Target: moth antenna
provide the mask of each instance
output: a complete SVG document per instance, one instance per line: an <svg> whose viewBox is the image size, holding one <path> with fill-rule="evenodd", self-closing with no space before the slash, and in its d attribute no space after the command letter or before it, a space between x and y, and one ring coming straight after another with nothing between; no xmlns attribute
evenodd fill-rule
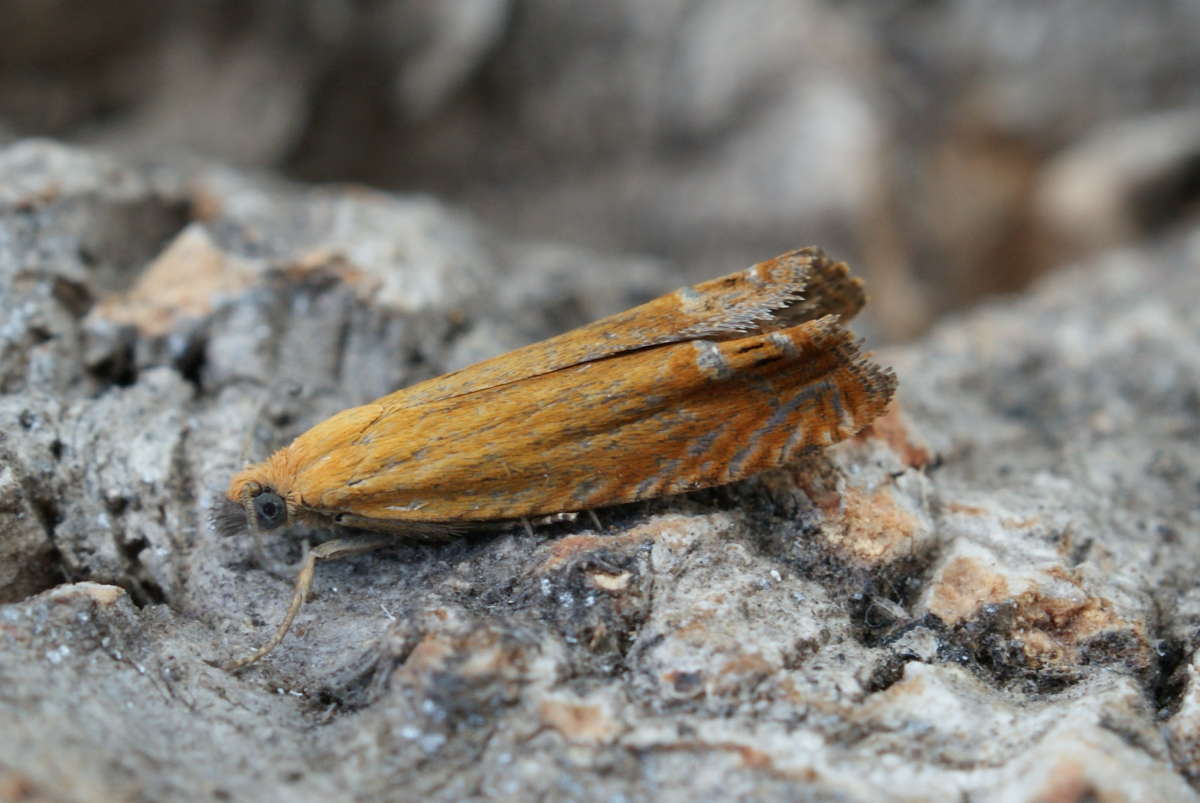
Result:
<svg viewBox="0 0 1200 803"><path fill-rule="evenodd" d="M236 672L260 660L270 653L282 642L304 603L310 590L315 572L316 550L310 550L307 555L295 581L293 596L283 620L270 640L257 650L245 657L226 664L223 668L229 672Z"/></svg>
<svg viewBox="0 0 1200 803"><path fill-rule="evenodd" d="M337 559L367 552L396 543L391 536L370 535L336 539L324 542L309 550L295 579L293 595L287 613L271 638L260 648L247 656L224 665L223 669L230 672L236 672L262 659L276 648L284 639L307 598L314 580L316 563L321 560Z"/></svg>

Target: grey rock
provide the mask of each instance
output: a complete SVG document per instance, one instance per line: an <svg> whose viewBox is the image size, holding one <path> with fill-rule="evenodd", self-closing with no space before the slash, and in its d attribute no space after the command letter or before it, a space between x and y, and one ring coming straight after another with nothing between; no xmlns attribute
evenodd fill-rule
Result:
<svg viewBox="0 0 1200 803"><path fill-rule="evenodd" d="M206 520L232 472L340 408L616 308L678 279L659 265L501 239L428 199L283 185L205 166L139 166L39 141L0 150L0 379L0 792L58 800L763 799L1195 800L1200 764L1197 644L1200 426L1199 233L1107 254L1042 284L1031 296L982 309L911 346L879 355L901 375L901 405L862 439L730 488L600 512L602 533L585 516L464 537L444 545L410 544L320 567L313 597L280 649L237 676L210 665L256 647L284 613L291 581L256 563L248 536L218 537ZM295 560L308 533L297 531L269 545L275 561Z"/></svg>

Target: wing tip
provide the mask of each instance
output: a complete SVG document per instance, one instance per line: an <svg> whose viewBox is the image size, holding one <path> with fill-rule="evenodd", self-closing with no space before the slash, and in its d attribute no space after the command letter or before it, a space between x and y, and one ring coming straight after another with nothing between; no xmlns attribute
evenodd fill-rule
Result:
<svg viewBox="0 0 1200 803"><path fill-rule="evenodd" d="M854 434L866 429L877 418L884 413L894 397L899 383L898 376L893 368L876 362L872 354L864 349L865 342L843 326L838 315L829 314L804 324L812 350L833 354L835 367L831 370L843 395L856 401L852 415Z"/></svg>
<svg viewBox="0 0 1200 803"><path fill-rule="evenodd" d="M803 267L804 274L802 293L792 303L774 314L777 319L789 325L830 315L836 315L842 324L852 319L866 304L865 282L852 274L848 262L832 260L820 247L809 246L788 252L767 262L785 261Z"/></svg>
<svg viewBox="0 0 1200 803"><path fill-rule="evenodd" d="M878 418L884 414L893 400L899 383L898 376L892 367L883 365L875 361L872 354L862 352L862 340L856 340L852 345L853 349L843 367L852 383L850 387L842 386L843 394L857 399L850 436L856 436L868 429Z"/></svg>

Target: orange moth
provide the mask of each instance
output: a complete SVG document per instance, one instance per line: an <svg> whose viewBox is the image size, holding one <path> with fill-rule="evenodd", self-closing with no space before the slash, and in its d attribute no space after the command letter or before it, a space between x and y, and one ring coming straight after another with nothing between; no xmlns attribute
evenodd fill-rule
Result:
<svg viewBox="0 0 1200 803"><path fill-rule="evenodd" d="M214 516L219 530L235 531L248 526L255 535L296 523L359 531L359 535L326 541L308 552L298 576L291 606L273 638L257 652L229 666L237 669L261 658L281 642L309 592L316 561L371 550L403 537L446 537L474 525L619 504L730 483L858 434L883 412L895 391L895 374L861 357L856 339L843 326L865 303L862 283L816 248L789 252L739 272L670 293L635 308L341 412L310 429L264 461L233 476L224 505Z"/></svg>

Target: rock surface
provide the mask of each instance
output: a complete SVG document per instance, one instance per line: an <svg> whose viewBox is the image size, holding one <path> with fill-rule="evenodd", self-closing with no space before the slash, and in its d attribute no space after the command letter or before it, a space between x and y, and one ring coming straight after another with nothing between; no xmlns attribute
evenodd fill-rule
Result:
<svg viewBox="0 0 1200 803"><path fill-rule="evenodd" d="M1200 568L1200 324L1200 232L1105 255L1045 283L1029 298L990 307L942 327L918 344L880 354L901 376L900 407L869 434L796 466L725 489L600 512L602 532L585 518L467 537L443 546L410 545L321 567L312 599L282 647L239 676L209 665L256 647L283 613L291 583L256 564L248 537L218 538L205 521L231 472L341 407L608 312L677 283L664 266L502 240L426 199L275 185L209 167L140 166L43 142L22 142L0 152L0 800L751 799L1195 800L1200 779L1200 592L1194 582ZM295 560L303 532L271 544L275 560Z"/></svg>

